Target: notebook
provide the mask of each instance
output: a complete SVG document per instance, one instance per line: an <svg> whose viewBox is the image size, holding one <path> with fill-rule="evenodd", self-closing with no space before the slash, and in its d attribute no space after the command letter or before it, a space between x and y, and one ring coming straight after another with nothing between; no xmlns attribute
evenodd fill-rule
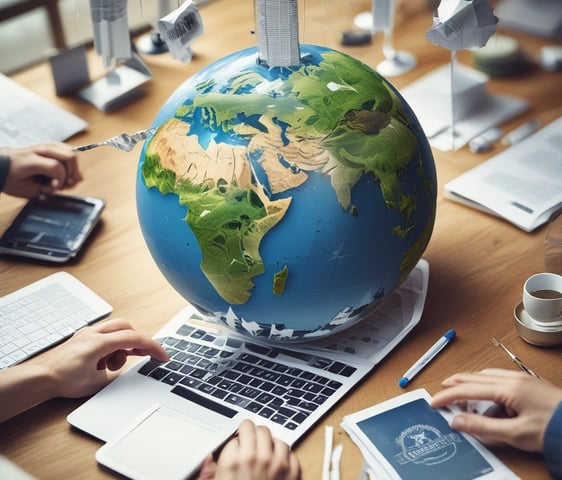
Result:
<svg viewBox="0 0 562 480"><path fill-rule="evenodd" d="M139 362L71 413L67 419L71 425L107 443L98 450L96 457L101 464L133 479L185 478L198 470L202 460L230 437L245 417L269 427L274 435L292 446L325 414L380 362L411 330L420 320L427 292L429 272L428 263L422 259L406 279L371 316L343 331L311 342L290 344L273 344L242 336L218 324L207 321L192 307L184 308L155 335L171 356L170 360L163 364L150 359Z"/></svg>
<svg viewBox="0 0 562 480"><path fill-rule="evenodd" d="M72 335L76 331L105 317L112 311L112 307L76 278L67 272L56 272L0 298L0 371L21 362L61 342Z"/></svg>

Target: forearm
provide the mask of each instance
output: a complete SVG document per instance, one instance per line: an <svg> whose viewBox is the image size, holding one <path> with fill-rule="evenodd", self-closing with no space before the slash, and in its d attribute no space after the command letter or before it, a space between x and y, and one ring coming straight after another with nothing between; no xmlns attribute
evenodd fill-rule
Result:
<svg viewBox="0 0 562 480"><path fill-rule="evenodd" d="M48 368L40 364L28 363L25 363L8 368L0 373L0 423L9 419L41 403L57 396L57 392L56 385L50 373Z"/></svg>

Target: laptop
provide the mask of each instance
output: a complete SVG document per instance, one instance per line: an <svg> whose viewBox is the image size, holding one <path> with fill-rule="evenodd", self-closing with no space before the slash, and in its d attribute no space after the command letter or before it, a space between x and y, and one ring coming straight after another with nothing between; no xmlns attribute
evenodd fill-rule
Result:
<svg viewBox="0 0 562 480"><path fill-rule="evenodd" d="M105 442L95 455L99 463L130 478L151 480L159 478L175 479L185 478L195 473L206 456L217 449L234 434L241 421L246 418L270 428L273 435L293 446L324 415L379 363L411 330L421 319L428 287L429 269L428 262L422 259L406 279L371 316L341 332L309 342L292 344L268 343L236 333L224 326L207 320L191 306L181 310L155 336L171 356L165 364L148 359L140 361L66 417L72 426Z"/></svg>

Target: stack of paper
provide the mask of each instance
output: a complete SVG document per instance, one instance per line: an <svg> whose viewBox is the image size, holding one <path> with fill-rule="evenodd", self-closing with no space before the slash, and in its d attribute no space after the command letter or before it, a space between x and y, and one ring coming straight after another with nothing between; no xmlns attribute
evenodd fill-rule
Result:
<svg viewBox="0 0 562 480"><path fill-rule="evenodd" d="M519 478L485 447L473 438L453 430L449 427L448 418L452 415L449 411L433 409L429 404L430 396L426 390L418 389L345 417L341 425L362 452L365 460L365 470L363 478L393 480L484 480L517 479Z"/></svg>
<svg viewBox="0 0 562 480"><path fill-rule="evenodd" d="M446 184L444 192L446 197L459 202L501 217L526 231L531 231L548 221L552 214L562 207L562 116L537 132Z"/></svg>

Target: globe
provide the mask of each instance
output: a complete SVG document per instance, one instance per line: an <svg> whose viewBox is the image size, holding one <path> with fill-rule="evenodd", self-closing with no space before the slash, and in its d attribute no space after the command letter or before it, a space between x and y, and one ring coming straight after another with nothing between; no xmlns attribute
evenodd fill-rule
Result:
<svg viewBox="0 0 562 480"><path fill-rule="evenodd" d="M154 119L155 134L146 141L140 156L136 187L138 218L149 251L164 276L182 296L208 318L246 335L272 342L306 341L335 333L366 318L402 283L421 257L432 235L436 208L436 171L431 149L415 115L395 88L365 63L331 48L302 44L300 65L273 68L260 63L257 48L244 49L212 63L184 82L165 103Z"/></svg>

